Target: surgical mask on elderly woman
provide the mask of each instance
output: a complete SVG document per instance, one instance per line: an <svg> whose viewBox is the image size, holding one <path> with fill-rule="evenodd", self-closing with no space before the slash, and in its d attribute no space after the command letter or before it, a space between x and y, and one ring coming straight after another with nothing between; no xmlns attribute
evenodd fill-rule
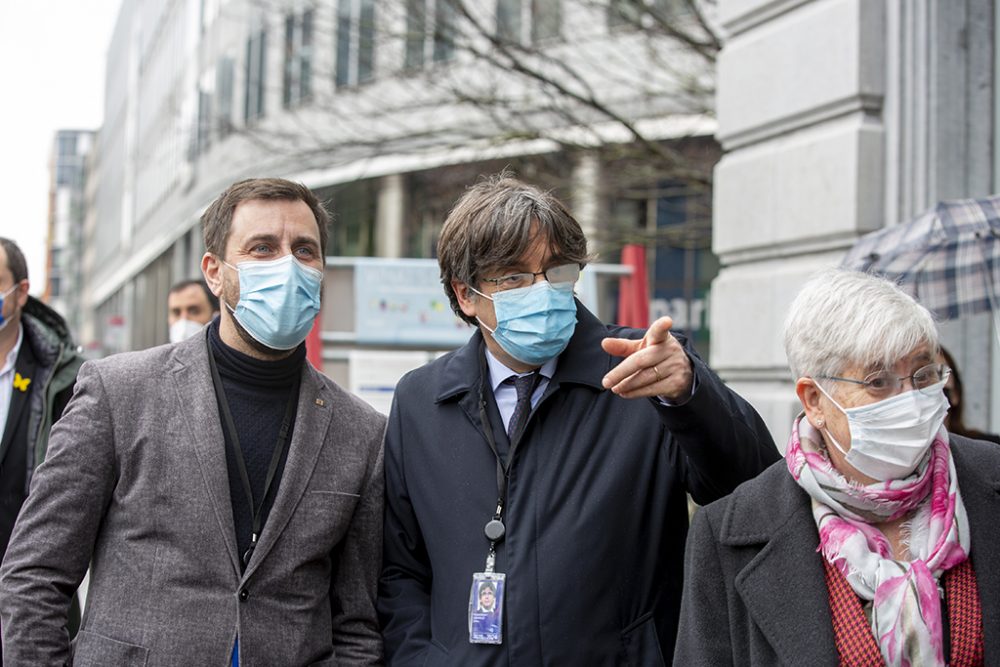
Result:
<svg viewBox="0 0 1000 667"><path fill-rule="evenodd" d="M949 406L943 391L945 380L920 391L911 390L874 403L846 409L841 406L821 387L816 385L832 403L846 415L851 436L851 449L846 451L827 429L823 429L829 439L845 457L847 462L864 475L880 481L902 479L910 475L926 456L935 436L941 427Z"/></svg>

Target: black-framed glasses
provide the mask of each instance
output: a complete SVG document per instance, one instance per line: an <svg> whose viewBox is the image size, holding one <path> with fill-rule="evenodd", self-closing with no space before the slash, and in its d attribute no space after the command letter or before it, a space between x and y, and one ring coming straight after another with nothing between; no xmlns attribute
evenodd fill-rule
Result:
<svg viewBox="0 0 1000 667"><path fill-rule="evenodd" d="M544 276L546 280L554 285L575 283L579 279L581 268L576 262L552 267L540 272L525 272L515 273L495 278L484 278L482 282L488 282L494 284L498 290L505 290L529 287L534 283L537 276Z"/></svg>
<svg viewBox="0 0 1000 667"><path fill-rule="evenodd" d="M825 379L862 385L870 395L876 398L885 398L900 391L904 381L909 380L911 385L915 390L926 393L939 383L946 380L950 375L951 369L943 364L929 364L920 368L910 375L899 377L887 370L873 372L861 380L849 378L830 376L816 376L820 379Z"/></svg>

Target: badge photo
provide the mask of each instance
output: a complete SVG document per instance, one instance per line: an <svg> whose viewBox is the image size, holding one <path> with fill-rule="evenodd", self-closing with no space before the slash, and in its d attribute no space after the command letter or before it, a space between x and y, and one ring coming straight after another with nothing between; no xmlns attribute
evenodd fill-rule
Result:
<svg viewBox="0 0 1000 667"><path fill-rule="evenodd" d="M468 617L469 621L470 643L495 644L502 644L502 617L505 577L504 573L474 573L470 595L469 612Z"/></svg>

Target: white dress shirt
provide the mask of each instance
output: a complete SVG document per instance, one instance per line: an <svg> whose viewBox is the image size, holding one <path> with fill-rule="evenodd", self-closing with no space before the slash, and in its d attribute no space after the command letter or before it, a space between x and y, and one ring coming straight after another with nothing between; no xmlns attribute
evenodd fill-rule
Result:
<svg viewBox="0 0 1000 667"><path fill-rule="evenodd" d="M18 336L15 345L8 354L0 370L0 440L2 440L6 426L13 390L16 362L23 339L23 326L18 322Z"/></svg>

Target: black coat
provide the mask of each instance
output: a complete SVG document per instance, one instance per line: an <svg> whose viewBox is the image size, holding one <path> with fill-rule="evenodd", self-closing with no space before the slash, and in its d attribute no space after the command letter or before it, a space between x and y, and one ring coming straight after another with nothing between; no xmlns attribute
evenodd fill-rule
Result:
<svg viewBox="0 0 1000 667"><path fill-rule="evenodd" d="M821 554L817 552L819 538L809 498L781 461L728 497L698 511L693 522L686 557L687 566L682 615L674 660L676 665L716 667L722 665L784 665L837 666L838 659ZM1000 472L1000 450L995 445L951 435L952 450L960 490L967 512L971 536L970 555L977 580L982 612L986 665L1000 664Z"/></svg>
<svg viewBox="0 0 1000 667"><path fill-rule="evenodd" d="M764 424L752 407L731 390L689 349L698 384L693 398L681 407L663 407L648 399L627 400L601 388L602 377L620 360L605 353L599 343L606 336L639 338L643 331L606 326L578 304L578 324L570 344L559 358L555 374L529 419L512 468L506 517L507 535L497 549L497 571L507 573L502 646L470 645L467 614L473 573L483 571L489 545L482 528L491 517L498 497L496 461L484 434L479 405L484 366L482 335L477 331L466 346L406 375L397 387L386 438L386 503L384 559L379 602L387 659L390 665L666 665L672 653L682 584L682 556L688 522L686 490L701 504L720 497L780 457ZM506 441L489 386L484 390L496 439Z"/></svg>

